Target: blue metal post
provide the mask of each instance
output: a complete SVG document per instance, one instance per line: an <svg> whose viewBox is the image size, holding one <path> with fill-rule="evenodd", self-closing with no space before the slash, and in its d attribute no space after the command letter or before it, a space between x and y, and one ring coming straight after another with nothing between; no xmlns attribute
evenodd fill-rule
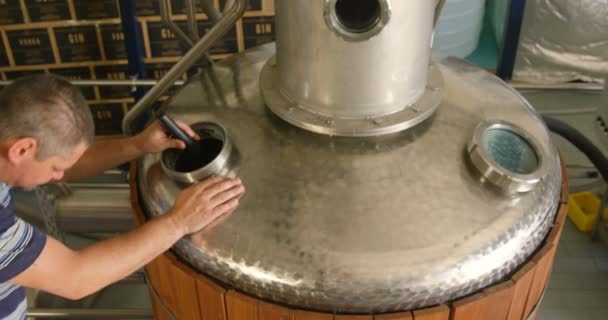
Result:
<svg viewBox="0 0 608 320"><path fill-rule="evenodd" d="M145 78L145 70L144 57L145 53L142 35L140 26L136 18L136 0L119 0L122 26L126 48L127 50L129 75L131 79L141 79ZM133 94L136 101L140 99L145 93L145 89L142 87L136 87Z"/></svg>
<svg viewBox="0 0 608 320"><path fill-rule="evenodd" d="M526 4L526 0L510 0L509 10L506 23L506 28L504 38L503 48L499 58L499 64L497 70L497 75L504 80L509 80L512 78L520 36Z"/></svg>
<svg viewBox="0 0 608 320"><path fill-rule="evenodd" d="M143 79L146 77L144 59L145 53L141 29L136 17L136 0L119 0L122 28L124 35L124 39L127 51L129 77L132 79ZM146 94L146 88L140 86L134 88L132 93L136 102ZM150 115L143 115L138 123L139 129L142 130ZM118 167L123 170L128 170L129 165L128 163Z"/></svg>

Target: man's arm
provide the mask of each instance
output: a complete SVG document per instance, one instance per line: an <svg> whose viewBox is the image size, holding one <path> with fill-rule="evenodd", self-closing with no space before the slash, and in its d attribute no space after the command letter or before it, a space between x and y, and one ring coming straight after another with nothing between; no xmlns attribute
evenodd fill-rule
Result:
<svg viewBox="0 0 608 320"><path fill-rule="evenodd" d="M123 278L140 268L169 248L184 235L198 231L219 217L234 211L244 190L240 180L220 178L211 178L193 186L180 193L172 210L168 213L132 231L114 238L99 242L77 251L73 251L54 239L49 237L42 252L33 265L10 281L23 286L40 289L67 298L78 299L95 292L106 286Z"/></svg>
<svg viewBox="0 0 608 320"><path fill-rule="evenodd" d="M182 149L186 146L181 140L168 138L160 122L156 121L139 134L135 136L122 138L110 138L95 141L72 168L65 172L64 180L76 180L101 174L104 171L115 167L130 161L139 157L146 153L159 152L169 148L178 148ZM189 135L197 139L199 137L185 124L178 121L178 125Z"/></svg>

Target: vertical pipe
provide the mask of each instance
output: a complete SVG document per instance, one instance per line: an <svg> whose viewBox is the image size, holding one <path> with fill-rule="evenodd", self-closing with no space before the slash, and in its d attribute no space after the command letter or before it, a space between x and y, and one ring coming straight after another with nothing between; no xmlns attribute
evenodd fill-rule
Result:
<svg viewBox="0 0 608 320"><path fill-rule="evenodd" d="M220 20L221 16L221 15L214 5L214 1L212 0L201 0L202 2L202 8L205 13L208 17L211 22L215 24L216 23Z"/></svg>
<svg viewBox="0 0 608 320"><path fill-rule="evenodd" d="M195 1L197 0L187 0L186 3L187 14L188 22L188 28L190 36L194 42L198 41L199 39L198 27L196 19L196 8Z"/></svg>
<svg viewBox="0 0 608 320"><path fill-rule="evenodd" d="M225 0L225 3L223 8L221 8L223 14L224 13L229 9L227 8L230 8L232 6L235 0Z"/></svg>
<svg viewBox="0 0 608 320"><path fill-rule="evenodd" d="M35 308L27 311L26 317L37 319L51 319L55 318L68 319L151 319L153 316L152 310L146 309L65 309L53 309Z"/></svg>
<svg viewBox="0 0 608 320"><path fill-rule="evenodd" d="M247 0L238 0L226 13L217 24L198 41L193 48L186 53L179 62L176 63L159 82L156 86L151 89L127 114L123 120L122 126L125 134L130 134L134 132L133 122L149 109L154 102L172 86L174 82L200 59L210 49L213 44L228 32L243 15L247 7Z"/></svg>
<svg viewBox="0 0 608 320"><path fill-rule="evenodd" d="M144 59L144 45L142 39L143 39L140 27L136 17L136 0L119 0L122 28L124 36L124 40L127 50L129 79L134 80L143 79L146 77ZM138 101L146 94L146 89L141 86L133 86L131 90L136 102ZM146 121L146 117L143 117L137 125L140 129Z"/></svg>
<svg viewBox="0 0 608 320"><path fill-rule="evenodd" d="M504 80L511 80L513 75L513 71L516 59L516 57L523 20L526 4L526 0L511 0L510 2L506 28L505 32L503 48L502 52L500 53L499 64L497 70L497 75Z"/></svg>
<svg viewBox="0 0 608 320"><path fill-rule="evenodd" d="M438 2L436 6L435 12L433 25L435 27L442 12L446 0L438 0Z"/></svg>
<svg viewBox="0 0 608 320"><path fill-rule="evenodd" d="M145 74L144 55L144 45L142 39L143 39L140 26L136 18L136 0L120 0L119 3L120 6L121 20L125 43L127 51L129 76L131 80L143 79L147 76ZM134 89L135 99L138 100L145 94L144 87L138 87Z"/></svg>
<svg viewBox="0 0 608 320"><path fill-rule="evenodd" d="M159 0L160 9L161 17L162 22L171 30L182 44L189 50L193 45L193 41L171 20L168 9L168 0Z"/></svg>

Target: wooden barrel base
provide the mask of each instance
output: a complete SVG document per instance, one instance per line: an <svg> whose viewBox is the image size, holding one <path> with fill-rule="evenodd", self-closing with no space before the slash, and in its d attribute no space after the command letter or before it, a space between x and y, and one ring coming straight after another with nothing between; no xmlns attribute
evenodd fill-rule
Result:
<svg viewBox="0 0 608 320"><path fill-rule="evenodd" d="M243 294L233 289L224 287L190 268L169 251L156 258L145 267L151 286L155 292L151 292L155 319L170 320L164 307L177 319L232 320L489 320L524 320L530 317L538 303L549 279L557 247L563 228L567 214L568 185L565 167L562 160L562 174L563 178L561 200L553 227L542 245L532 258L507 280L469 296L446 304L424 309L389 314L359 315L344 315L313 312L288 308L263 301ZM136 182L136 166L134 162L131 167L131 199L137 225L145 223L145 217L140 204ZM162 307L157 298L162 302Z"/></svg>

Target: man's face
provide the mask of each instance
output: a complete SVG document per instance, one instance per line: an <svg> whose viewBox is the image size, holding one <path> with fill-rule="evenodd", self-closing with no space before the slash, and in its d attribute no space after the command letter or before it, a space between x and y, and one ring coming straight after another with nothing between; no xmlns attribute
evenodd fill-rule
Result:
<svg viewBox="0 0 608 320"><path fill-rule="evenodd" d="M25 188L29 188L48 183L52 181L58 181L62 179L66 170L72 167L80 158L87 149L87 145L83 142L79 143L68 156L52 156L44 160L38 160L34 157L21 162L15 169L20 173L13 182L13 186Z"/></svg>

